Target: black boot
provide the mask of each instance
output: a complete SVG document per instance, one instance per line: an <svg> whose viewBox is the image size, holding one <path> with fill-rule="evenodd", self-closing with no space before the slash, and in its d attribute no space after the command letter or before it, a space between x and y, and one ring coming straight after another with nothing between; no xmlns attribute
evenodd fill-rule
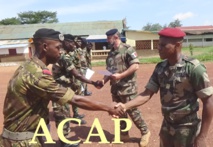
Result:
<svg viewBox="0 0 213 147"><path fill-rule="evenodd" d="M74 113L73 118L81 119L85 117L85 115L83 114L75 114Z"/></svg>
<svg viewBox="0 0 213 147"><path fill-rule="evenodd" d="M85 97L86 96L91 96L92 94L93 93L86 90L84 92Z"/></svg>

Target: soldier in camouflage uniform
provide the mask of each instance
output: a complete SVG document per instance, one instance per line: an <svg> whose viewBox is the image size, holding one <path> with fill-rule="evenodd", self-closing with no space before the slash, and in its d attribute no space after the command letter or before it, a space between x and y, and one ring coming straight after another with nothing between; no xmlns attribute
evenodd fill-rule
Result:
<svg viewBox="0 0 213 147"><path fill-rule="evenodd" d="M139 61L137 57L137 54L134 48L126 44L121 42L120 38L120 34L117 29L113 29L106 32L106 33L108 41L112 48L111 49L106 60L106 65L108 66L105 68L113 74L110 76L105 76L102 82L102 86L103 85L109 80L110 80L112 99L116 102L120 102L125 103L132 100L136 97L137 94L136 71L139 67ZM136 108L134 108L127 111L128 114L131 118L134 123L141 132L142 135L141 142L144 142L144 138L147 143L150 135L150 131L148 129L146 124L141 115L141 112ZM129 137L128 132L121 132L121 140L125 142L129 141ZM126 127L126 123L122 121L120 127L123 131ZM123 118L127 118L127 114L121 117Z"/></svg>
<svg viewBox="0 0 213 147"><path fill-rule="evenodd" d="M88 66L87 57L87 52L86 45L87 47L87 42L85 38L77 37L76 45L77 47L76 52L79 58L81 66L80 70L83 75L85 76L86 74L87 69L89 65ZM82 95L89 96L92 94L92 93L87 90L87 84L83 82L81 83L82 85Z"/></svg>
<svg viewBox="0 0 213 147"><path fill-rule="evenodd" d="M109 106L100 102L96 102L82 96L75 95L73 91L69 88L64 87L56 82L53 78L50 71L47 67L47 65L55 63L60 57L61 41L63 40L63 36L60 32L50 29L43 28L36 31L34 35L33 41L35 45L35 52L34 57L26 61L21 65L18 68L15 72L8 85L7 93L6 94L3 108L4 122L4 126L3 131L0 137L0 147L39 147L43 146L42 140L40 137L36 137L37 144L30 144L41 118L43 118L48 125L49 117L49 112L48 105L50 101L53 101L63 105L66 103L75 104L84 109L91 110L107 111L111 114L115 114L117 115L122 112L112 106ZM71 146L79 146L77 145L68 145Z"/></svg>
<svg viewBox="0 0 213 147"><path fill-rule="evenodd" d="M190 58L183 55L181 53L182 44L185 33L179 29L175 28L165 28L159 32L160 38L158 48L161 59L166 59L159 63L158 63L146 87L145 91L140 94L137 98L129 103L122 106L126 109L128 109L144 104L151 98L153 94L158 92L160 89L160 99L162 106L162 113L164 117L161 128L160 133L160 147L206 147L205 138L212 120L213 112L213 88L210 83L205 66L196 59ZM199 104L198 99L199 97L203 104L202 123L196 114L199 109Z"/></svg>
<svg viewBox="0 0 213 147"><path fill-rule="evenodd" d="M93 45L91 42L87 42L86 53L86 60L88 64L88 68L92 69L91 61L91 59L92 61L91 52Z"/></svg>
<svg viewBox="0 0 213 147"><path fill-rule="evenodd" d="M81 83L79 81L95 85L95 82L91 81L87 79L82 75L81 75L75 67L76 64L81 62L78 62L78 58L75 55L74 51L76 47L74 42L74 38L73 36L69 34L65 34L64 37L63 45L65 52L65 53L61 55L60 59L58 60L56 64L53 65L52 70L54 79L59 83L65 87L70 87L75 93L76 94L80 94L81 87ZM58 127L59 123L65 119L71 117L70 114L70 108L68 103L63 106L60 105L55 102L53 102L53 106L54 116L56 123L56 127ZM73 113L74 111L73 117L76 118L81 119L81 124L86 124L86 121L82 119L82 115L78 114L77 107L73 106L74 108ZM67 122L64 126L64 134L68 139L70 130L69 122ZM73 123L77 123L74 120Z"/></svg>

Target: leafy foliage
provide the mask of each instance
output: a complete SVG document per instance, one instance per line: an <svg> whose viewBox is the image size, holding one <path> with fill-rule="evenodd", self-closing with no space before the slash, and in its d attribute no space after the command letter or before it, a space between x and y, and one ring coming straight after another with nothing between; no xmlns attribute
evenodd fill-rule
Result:
<svg viewBox="0 0 213 147"><path fill-rule="evenodd" d="M46 23L51 23L58 22L58 19L56 18L57 12L41 11L36 12L30 11L26 12L24 12L18 13L19 18L22 24L31 24Z"/></svg>
<svg viewBox="0 0 213 147"><path fill-rule="evenodd" d="M21 24L20 20L18 18L15 17L3 19L0 21L0 25L16 25Z"/></svg>
<svg viewBox="0 0 213 147"><path fill-rule="evenodd" d="M18 18L15 17L3 19L0 21L0 25L10 25L27 24L31 24L48 23L57 23L58 21L57 16L57 12L41 11L33 12L35 11L26 11L28 12L24 12L18 13Z"/></svg>
<svg viewBox="0 0 213 147"><path fill-rule="evenodd" d="M143 26L142 30L147 31L158 31L164 28L169 27L178 27L182 26L182 25L179 19L174 20L176 21L170 22L168 26L165 24L163 26L158 23L153 23L155 24L148 23L144 26Z"/></svg>
<svg viewBox="0 0 213 147"><path fill-rule="evenodd" d="M142 29L146 31L158 31L162 29L163 27L158 23L153 24L149 23L147 23Z"/></svg>
<svg viewBox="0 0 213 147"><path fill-rule="evenodd" d="M173 22L170 22L169 27L174 27L172 28L177 27L181 27L182 25L179 19L177 19Z"/></svg>

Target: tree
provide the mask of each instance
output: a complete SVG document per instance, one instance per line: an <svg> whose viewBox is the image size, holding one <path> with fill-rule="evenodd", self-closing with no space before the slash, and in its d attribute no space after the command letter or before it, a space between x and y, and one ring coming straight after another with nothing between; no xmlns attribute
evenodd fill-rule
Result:
<svg viewBox="0 0 213 147"><path fill-rule="evenodd" d="M0 25L16 25L21 24L20 20L18 18L15 17L3 19L0 21Z"/></svg>
<svg viewBox="0 0 213 147"><path fill-rule="evenodd" d="M56 18L57 12L41 11L36 12L30 11L26 12L24 12L18 13L19 18L22 24L31 24L46 23L51 23L58 22L58 19Z"/></svg>
<svg viewBox="0 0 213 147"><path fill-rule="evenodd" d="M158 23L153 24L149 23L147 23L142 29L146 31L158 31L162 29L162 26Z"/></svg>
<svg viewBox="0 0 213 147"><path fill-rule="evenodd" d="M177 19L173 22L170 22L169 27L174 27L172 28L177 27L181 27L182 25L179 19Z"/></svg>

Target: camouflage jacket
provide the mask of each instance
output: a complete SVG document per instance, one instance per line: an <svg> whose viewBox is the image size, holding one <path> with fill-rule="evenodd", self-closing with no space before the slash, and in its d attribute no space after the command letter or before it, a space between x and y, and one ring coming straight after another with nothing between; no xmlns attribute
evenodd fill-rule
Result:
<svg viewBox="0 0 213 147"><path fill-rule="evenodd" d="M171 121L175 122L180 120L186 116L188 116L197 112L199 107L198 100L197 102L198 97L202 99L213 94L213 87L210 86L210 81L207 74L205 66L196 59L192 59L182 55L180 62L173 66L169 66L168 62L169 61L165 60L157 64L153 73L147 85L146 84L146 88L157 93L160 88L160 96L162 107L162 112L165 118Z"/></svg>
<svg viewBox="0 0 213 147"><path fill-rule="evenodd" d="M70 53L66 53L62 54L60 58L56 64L54 64L52 68L53 74L54 79L59 83L66 87L69 87L76 92L77 88L78 90L80 86L80 82L71 74L71 70L75 69L80 69L80 63L77 56L75 52L68 52Z"/></svg>
<svg viewBox="0 0 213 147"><path fill-rule="evenodd" d="M76 50L80 61L81 67L82 68L84 69L89 66L88 65L86 58L86 53L87 55L86 51L87 53L86 48L83 49L79 48Z"/></svg>
<svg viewBox="0 0 213 147"><path fill-rule="evenodd" d="M118 49L115 50L114 48L111 49L106 60L106 69L112 73L121 73L128 69L131 65L136 63L137 65L139 62L139 61L137 57L137 54L134 48L129 46L129 45L122 43L121 43ZM124 78L118 81L110 81L111 83L111 93L115 95L127 95L136 94L137 92L137 86L136 79L137 77L135 72L127 77Z"/></svg>
<svg viewBox="0 0 213 147"><path fill-rule="evenodd" d="M3 111L4 115L4 128L5 128L13 132L17 132L30 131L34 132L36 129L39 122L42 117L48 122L49 114L48 104L50 100L51 100L60 104L64 104L73 97L74 93L71 89L60 86L53 78L50 71L48 70L46 66L42 61L35 57L32 58L21 65L19 67L15 72L9 83L5 99Z"/></svg>
<svg viewBox="0 0 213 147"><path fill-rule="evenodd" d="M59 83L66 87L70 87L73 82L72 79L73 78L71 72L75 67L72 60L70 55L66 53L62 54L61 54L60 58L57 63L53 64L52 69L54 79Z"/></svg>
<svg viewBox="0 0 213 147"><path fill-rule="evenodd" d="M75 51L71 52L69 52L69 54L74 65L77 70L80 71L81 67L80 57L77 49Z"/></svg>
<svg viewBox="0 0 213 147"><path fill-rule="evenodd" d="M91 69L92 68L91 65L91 49L89 52L86 48L86 54L85 59L86 57L87 66Z"/></svg>

